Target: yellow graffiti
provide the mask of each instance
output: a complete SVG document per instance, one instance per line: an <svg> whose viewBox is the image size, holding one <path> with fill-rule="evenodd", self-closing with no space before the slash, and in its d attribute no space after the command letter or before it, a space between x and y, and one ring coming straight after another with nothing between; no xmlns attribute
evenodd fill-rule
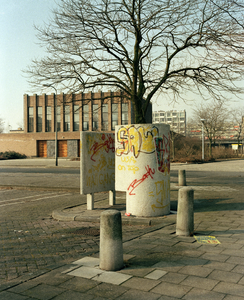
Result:
<svg viewBox="0 0 244 300"><path fill-rule="evenodd" d="M126 171L126 170L134 172L132 173L135 174L135 172L139 170L139 167L132 165L128 165L126 166L122 165L118 165L118 170L122 171Z"/></svg>
<svg viewBox="0 0 244 300"><path fill-rule="evenodd" d="M126 170L125 166L121 165L118 165L118 170Z"/></svg>
<svg viewBox="0 0 244 300"><path fill-rule="evenodd" d="M131 165L126 166L128 167L128 171L133 171L133 174L136 174L134 173L140 169L136 166L132 165Z"/></svg>
<svg viewBox="0 0 244 300"><path fill-rule="evenodd" d="M121 161L127 163L136 163L136 161L134 157L133 156L129 157L124 157L126 156L122 157L121 156Z"/></svg>
<svg viewBox="0 0 244 300"><path fill-rule="evenodd" d="M138 130L142 138L142 143L141 150L139 151L147 153L151 153L155 151L154 137L158 135L158 130L155 126L151 131L151 126L147 126L149 127L139 127L139 129Z"/></svg>
<svg viewBox="0 0 244 300"><path fill-rule="evenodd" d="M158 134L158 129L155 127L152 128L150 125L143 127L139 126L138 128L134 127L134 125L130 125L128 126L124 126L119 129L117 133L117 141L119 145L116 149L116 155L119 156L124 155L128 155L131 151L136 159L138 157L140 152L147 153L153 153L155 150L154 137L159 135Z"/></svg>
<svg viewBox="0 0 244 300"><path fill-rule="evenodd" d="M89 187L97 186L98 185L102 185L106 186L108 184L112 184L112 181L113 183L115 179L115 175L113 172L112 174L104 173L100 174L96 173L92 173L92 174L87 176L86 179L86 185Z"/></svg>
<svg viewBox="0 0 244 300"><path fill-rule="evenodd" d="M152 204L151 206L154 212L157 209L161 209L166 207L171 204L169 203L165 205L164 204L164 200L169 199L170 195L170 188L169 190L170 184L170 180L169 178L166 182L165 180L155 182L155 190L156 188L155 195L153 191L149 192L149 196L154 197L155 197L156 203L158 204Z"/></svg>

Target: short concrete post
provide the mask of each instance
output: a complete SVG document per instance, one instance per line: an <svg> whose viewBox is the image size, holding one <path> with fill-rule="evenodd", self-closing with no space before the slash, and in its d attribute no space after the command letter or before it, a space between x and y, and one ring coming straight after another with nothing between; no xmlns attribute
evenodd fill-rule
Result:
<svg viewBox="0 0 244 300"><path fill-rule="evenodd" d="M93 210L94 208L94 193L89 193L91 194L87 194L87 210Z"/></svg>
<svg viewBox="0 0 244 300"><path fill-rule="evenodd" d="M114 190L110 190L109 193L109 205L112 206L116 204L116 196L115 198L116 194L116 191Z"/></svg>
<svg viewBox="0 0 244 300"><path fill-rule="evenodd" d="M185 170L179 170L178 175L178 185L181 186L186 186L186 175Z"/></svg>
<svg viewBox="0 0 244 300"><path fill-rule="evenodd" d="M176 235L191 236L193 235L194 229L194 208L193 210L194 204L194 190L188 187L184 187L180 189L179 188L178 197L177 220L176 229Z"/></svg>
<svg viewBox="0 0 244 300"><path fill-rule="evenodd" d="M100 222L100 269L110 271L114 271L119 270L123 268L123 256L122 233L122 229L121 214L118 210L105 210L101 215Z"/></svg>

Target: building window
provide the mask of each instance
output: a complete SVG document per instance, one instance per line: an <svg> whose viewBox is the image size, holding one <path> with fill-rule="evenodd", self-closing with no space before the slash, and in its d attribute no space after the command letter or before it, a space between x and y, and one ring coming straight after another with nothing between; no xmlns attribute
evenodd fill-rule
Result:
<svg viewBox="0 0 244 300"><path fill-rule="evenodd" d="M108 104L103 104L102 107L102 130L108 130Z"/></svg>
<svg viewBox="0 0 244 300"><path fill-rule="evenodd" d="M46 132L51 132L51 106L46 106Z"/></svg>
<svg viewBox="0 0 244 300"><path fill-rule="evenodd" d="M128 123L128 103L122 103L122 125L127 125Z"/></svg>
<svg viewBox="0 0 244 300"><path fill-rule="evenodd" d="M94 131L98 130L98 104L94 104L92 105L93 113L93 121L92 130Z"/></svg>
<svg viewBox="0 0 244 300"><path fill-rule="evenodd" d="M87 104L85 105L83 105L83 131L85 131L89 130L89 105Z"/></svg>
<svg viewBox="0 0 244 300"><path fill-rule="evenodd" d="M64 131L70 131L70 107L69 105L65 105L64 109L65 108L64 124Z"/></svg>
<svg viewBox="0 0 244 300"><path fill-rule="evenodd" d="M61 107L59 106L57 106L57 113L56 111L57 115L56 113L57 121L57 131L60 131L61 129Z"/></svg>
<svg viewBox="0 0 244 300"><path fill-rule="evenodd" d="M115 126L118 125L118 104L116 103L112 103L112 130L115 130Z"/></svg>
<svg viewBox="0 0 244 300"><path fill-rule="evenodd" d="M75 131L79 131L79 105L74 105L74 117L73 121L74 119L73 130Z"/></svg>
<svg viewBox="0 0 244 300"><path fill-rule="evenodd" d="M37 107L37 132L42 132L42 107L40 106L41 107Z"/></svg>
<svg viewBox="0 0 244 300"><path fill-rule="evenodd" d="M28 132L33 132L34 130L34 116L33 111L34 111L33 107L28 107Z"/></svg>

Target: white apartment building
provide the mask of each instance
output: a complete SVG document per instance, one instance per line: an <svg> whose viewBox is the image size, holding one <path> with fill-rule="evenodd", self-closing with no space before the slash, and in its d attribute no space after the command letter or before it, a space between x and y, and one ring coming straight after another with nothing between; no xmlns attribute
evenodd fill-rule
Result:
<svg viewBox="0 0 244 300"><path fill-rule="evenodd" d="M153 123L160 123L169 124L170 126L170 130L183 135L186 135L186 111L184 110L178 111L174 110L166 111L159 110L161 111L154 111L153 114Z"/></svg>

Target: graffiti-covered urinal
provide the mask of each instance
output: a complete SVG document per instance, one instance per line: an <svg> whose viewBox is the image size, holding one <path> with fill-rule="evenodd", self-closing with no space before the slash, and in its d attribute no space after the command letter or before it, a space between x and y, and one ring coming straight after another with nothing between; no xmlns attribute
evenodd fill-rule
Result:
<svg viewBox="0 0 244 300"><path fill-rule="evenodd" d="M131 215L149 217L167 215L170 211L170 126L163 124L137 124L133 125L118 125L115 129L115 191L126 191L126 213Z"/></svg>

